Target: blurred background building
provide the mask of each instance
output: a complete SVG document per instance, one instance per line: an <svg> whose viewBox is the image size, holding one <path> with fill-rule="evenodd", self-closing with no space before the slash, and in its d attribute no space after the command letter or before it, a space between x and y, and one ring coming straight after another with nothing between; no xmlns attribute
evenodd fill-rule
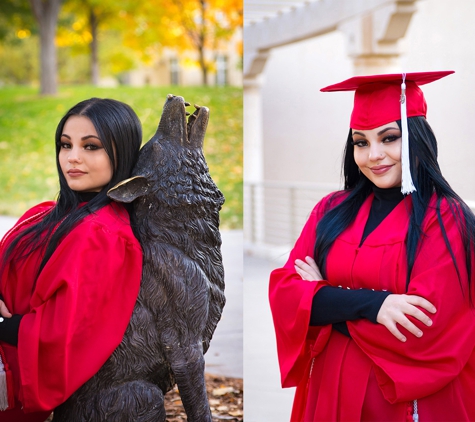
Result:
<svg viewBox="0 0 475 422"><path fill-rule="evenodd" d="M128 0L2 0L0 11L0 85L38 84L42 94L55 95L58 85L89 83L98 86L116 86L120 84L139 86L199 85L242 86L242 29L243 13L241 0L149 0L145 2L135 2Z"/></svg>
<svg viewBox="0 0 475 422"><path fill-rule="evenodd" d="M168 86L172 85L189 86L201 85L203 81L201 69L196 64L198 60L197 54L191 50L182 52L165 47L157 59L150 65L141 65L137 68L124 74L120 80L124 83L133 86ZM242 87L242 57L240 53L242 40L242 31L238 28L233 37L226 41L220 49L207 52L207 61L212 64L211 69L206 78L207 85L223 86L228 85Z"/></svg>
<svg viewBox="0 0 475 422"><path fill-rule="evenodd" d="M475 28L472 23L475 16L475 2L468 0L318 0L309 1L288 0L246 0L245 5L244 40L244 88L245 210L245 242L248 251L275 256L291 248L314 204L324 195L341 187L340 166L353 100L353 92L321 93L318 89L356 75L438 70L456 70L455 74L423 88L428 104L428 120L434 130L439 143L439 160L443 173L457 193L468 202L475 201L475 144L471 138L473 113L475 109L475 50L473 43Z"/></svg>
<svg viewBox="0 0 475 422"><path fill-rule="evenodd" d="M443 173L456 192L473 207L475 196L475 143L472 139L472 121L475 115L475 25L475 1L466 0L244 0L244 228L245 242L244 273L244 395L246 422L287 422L290 417L294 389L281 389L274 333L267 295L269 274L272 269L282 266L314 205L327 193L341 188L341 161L353 103L353 92L320 93L319 89L357 75L439 70L456 70L455 74L423 87L428 106L427 118L439 142L439 160Z"/></svg>

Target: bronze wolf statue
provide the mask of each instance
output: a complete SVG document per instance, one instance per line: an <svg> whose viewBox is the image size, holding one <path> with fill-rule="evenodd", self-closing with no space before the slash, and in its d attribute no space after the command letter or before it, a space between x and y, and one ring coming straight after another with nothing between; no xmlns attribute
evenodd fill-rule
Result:
<svg viewBox="0 0 475 422"><path fill-rule="evenodd" d="M189 105L182 97L168 95L157 131L141 150L132 178L121 183L109 191L109 196L117 202L133 203L132 222L134 231L142 246L144 256L141 286L135 308L122 342L98 373L54 411L54 421L83 422L166 421L163 395L177 384L188 419L195 422L212 421L205 388L203 355L207 350L225 303L224 290L224 274L220 249L219 214L224 198L211 178L202 151L203 141L209 118L209 109L197 106L195 112L187 118L185 107Z"/></svg>

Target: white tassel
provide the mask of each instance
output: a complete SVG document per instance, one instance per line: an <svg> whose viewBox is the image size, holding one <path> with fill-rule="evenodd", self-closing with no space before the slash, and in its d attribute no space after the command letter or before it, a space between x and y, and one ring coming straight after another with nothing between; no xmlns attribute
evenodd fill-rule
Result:
<svg viewBox="0 0 475 422"><path fill-rule="evenodd" d="M402 151L401 155L402 177L402 182L401 191L404 195L409 194L417 190L413 184L410 168L409 153L409 137L407 121L406 90L406 86L405 81L406 75L404 72L402 75L403 80L401 86L401 96L400 100L401 106L401 115L402 137Z"/></svg>
<svg viewBox="0 0 475 422"><path fill-rule="evenodd" d="M0 358L0 411L4 411L5 410L9 407L8 400L7 384L5 368L4 367L1 357Z"/></svg>

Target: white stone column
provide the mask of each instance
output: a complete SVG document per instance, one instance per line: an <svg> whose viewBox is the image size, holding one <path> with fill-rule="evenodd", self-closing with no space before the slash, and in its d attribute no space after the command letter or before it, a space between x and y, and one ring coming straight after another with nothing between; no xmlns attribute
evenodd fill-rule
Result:
<svg viewBox="0 0 475 422"><path fill-rule="evenodd" d="M416 10L416 0L398 0L390 2L386 5L355 17L339 24L338 29L346 33L348 53L353 59L355 75L363 75L383 73L397 73L403 71L400 66L399 58L401 54L399 40L404 37L412 17Z"/></svg>
<svg viewBox="0 0 475 422"><path fill-rule="evenodd" d="M262 185L264 180L263 143L263 130L262 111L261 88L261 77L257 76L253 78L244 78L243 88L244 87L243 99L244 107L243 117L244 121L244 173L245 191L244 202L244 241L254 244L263 244L265 239L264 214L264 195Z"/></svg>

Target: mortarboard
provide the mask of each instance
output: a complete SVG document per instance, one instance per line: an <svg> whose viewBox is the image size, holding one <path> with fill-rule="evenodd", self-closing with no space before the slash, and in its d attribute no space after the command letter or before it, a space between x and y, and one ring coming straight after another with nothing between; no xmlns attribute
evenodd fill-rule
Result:
<svg viewBox="0 0 475 422"><path fill-rule="evenodd" d="M402 193L407 194L415 190L409 168L409 155L407 117L420 116L426 117L427 107L423 94L419 86L430 83L455 72L453 71L435 71L431 72L423 72L388 74L365 76L356 76L339 83L322 88L321 92L346 91L355 91L354 105L350 121L350 128L366 130L372 129L397 120L401 120L402 132Z"/></svg>

